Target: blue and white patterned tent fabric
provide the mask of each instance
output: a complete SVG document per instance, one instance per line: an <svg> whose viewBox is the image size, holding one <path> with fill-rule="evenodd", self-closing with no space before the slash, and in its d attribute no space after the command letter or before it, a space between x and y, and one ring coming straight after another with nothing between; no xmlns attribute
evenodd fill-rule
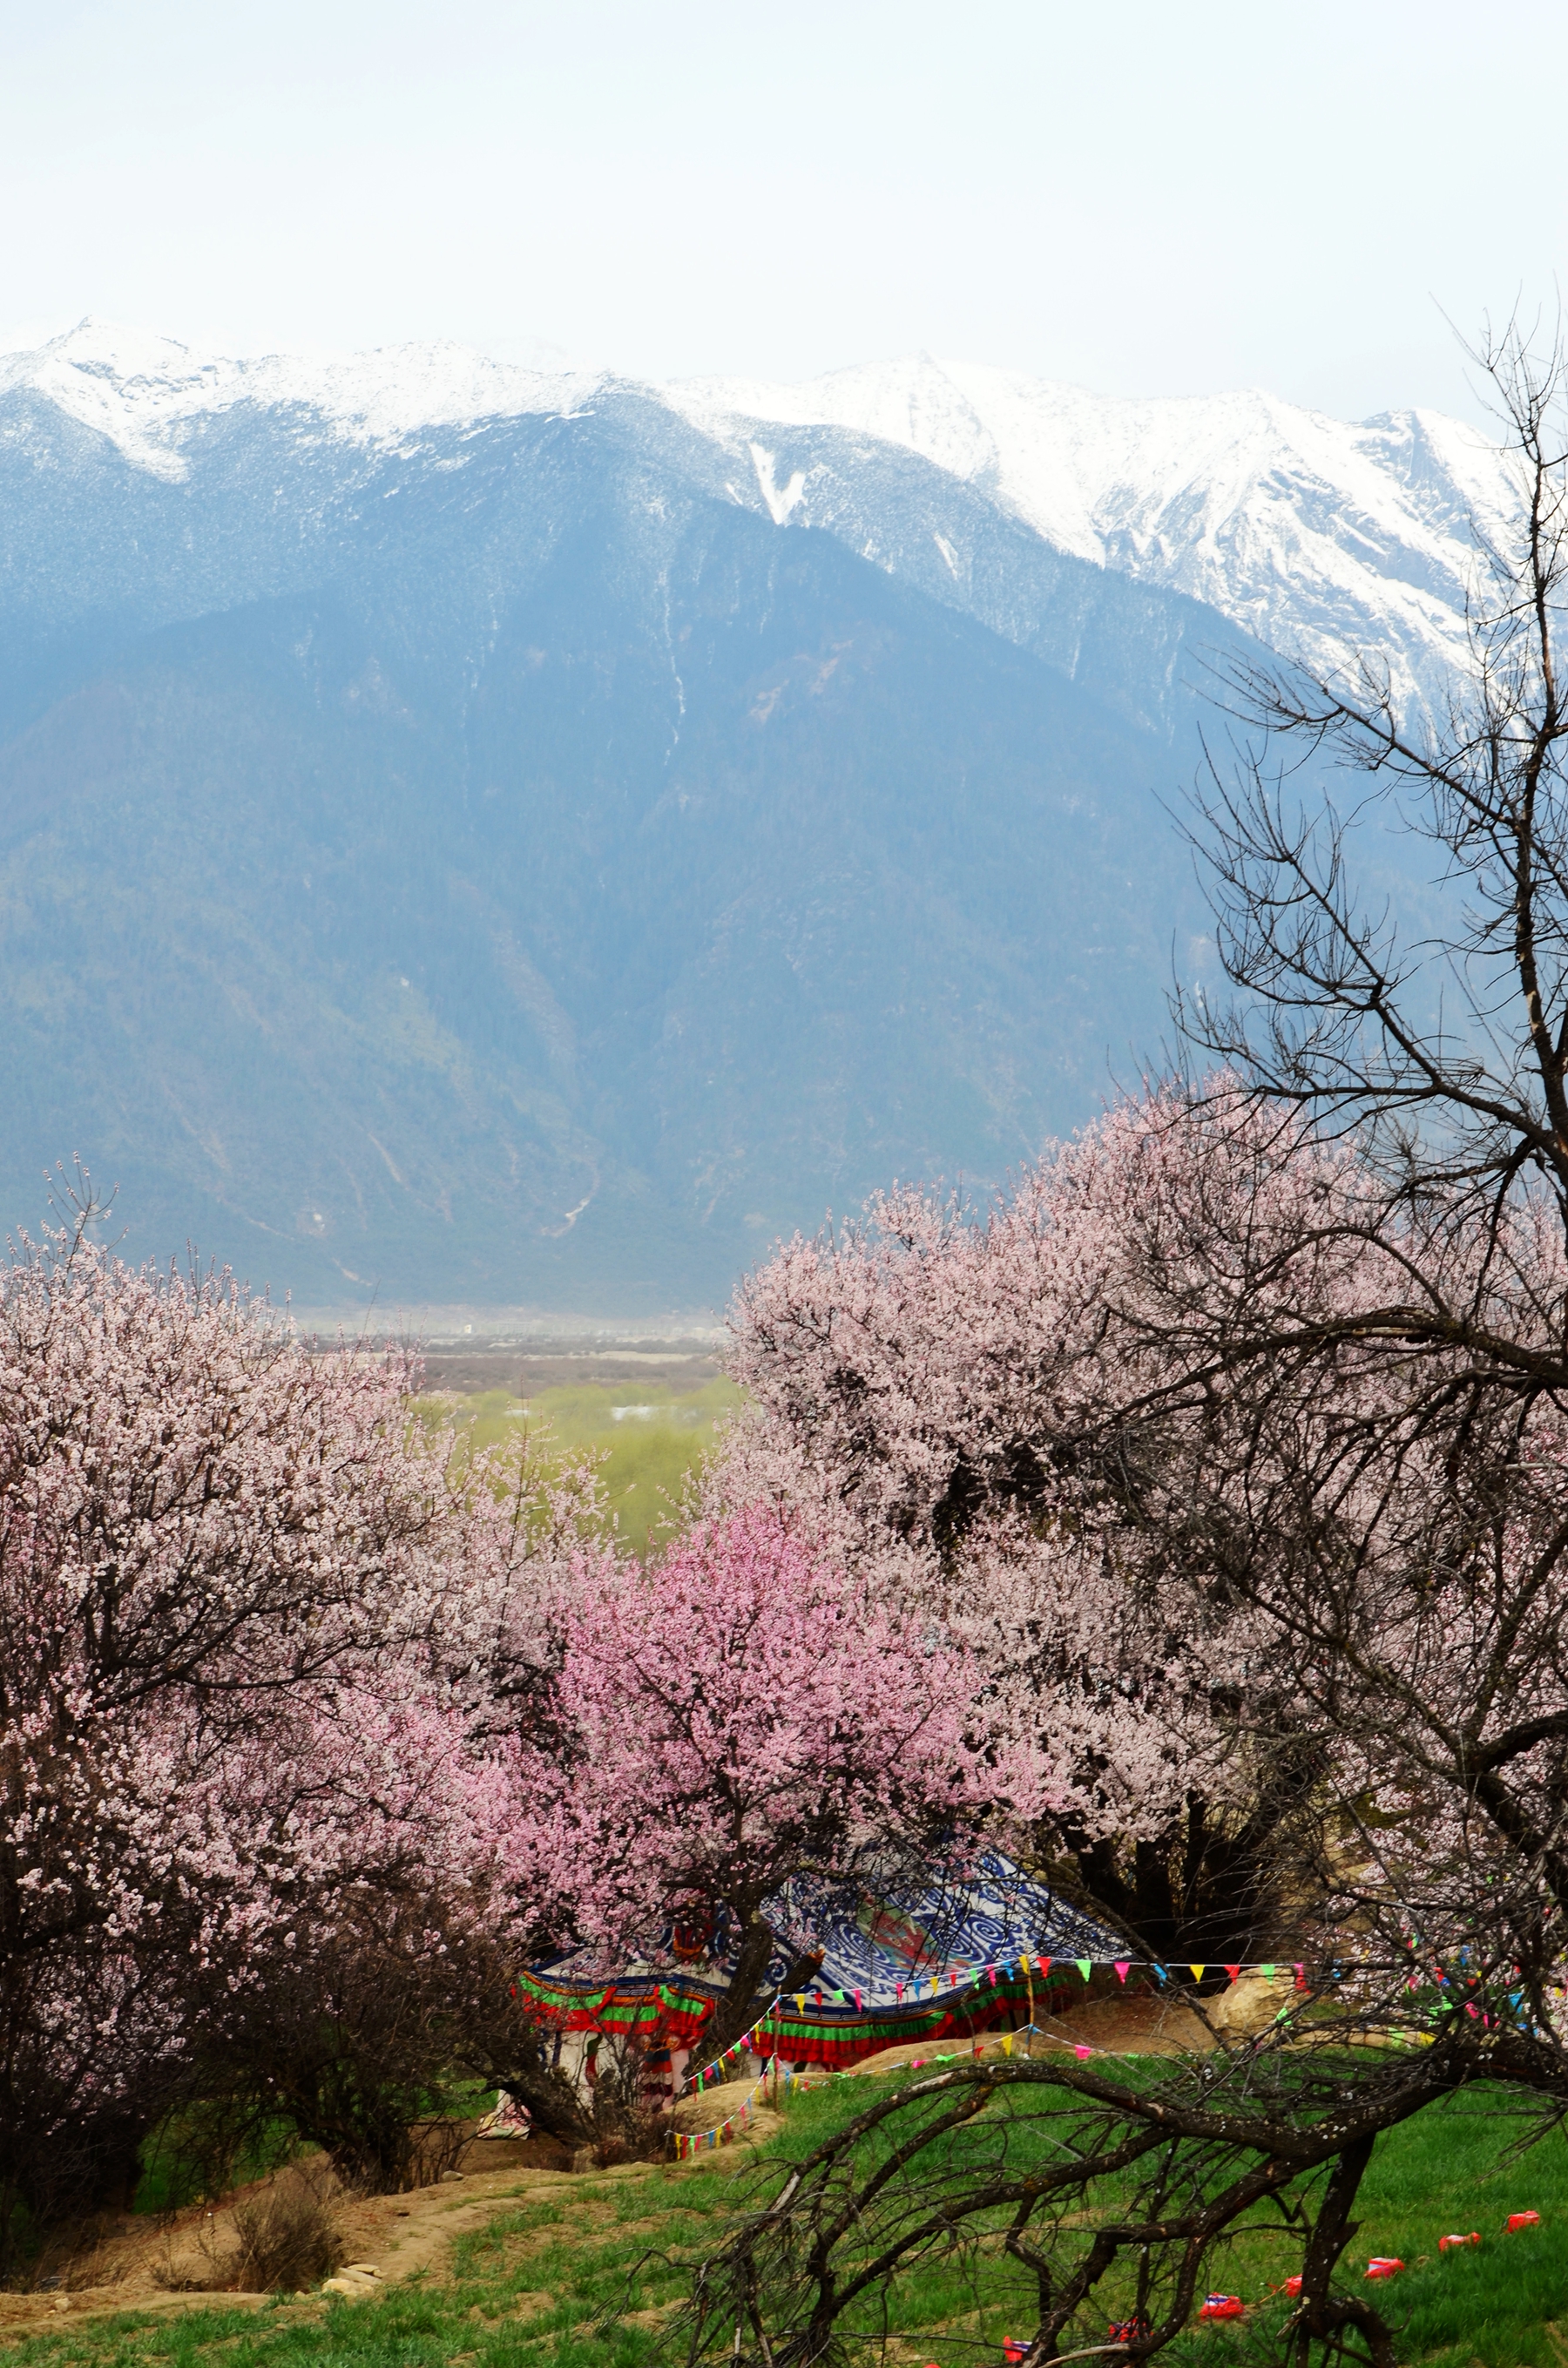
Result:
<svg viewBox="0 0 1568 2368"><path fill-rule="evenodd" d="M1028 1877L999 1852L986 1851L959 1881L891 1884L884 1895L795 1882L769 1907L770 1918L785 1948L823 1952L821 1968L803 1994L858 1993L868 2009L911 2002L915 1991L929 1997L960 1986L978 1969L1029 1957L1092 1961L1102 1965L1129 1954L1126 1942ZM787 1959L780 1951L775 1980L784 1979Z"/></svg>
<svg viewBox="0 0 1568 2368"><path fill-rule="evenodd" d="M885 1885L793 1882L767 1907L778 1942L768 1968L767 1987L777 1992L792 1975L791 1993L825 2003L858 1994L868 2012L965 1987L978 1969L1029 1957L1108 1964L1130 1953L1126 1942L1025 1874L999 1852L987 1850L973 1860L961 1878L891 1877ZM677 1947L670 1930L632 1964L610 1964L595 1949L578 1950L536 1966L557 1979L585 1981L610 1974L636 1981L674 1974L717 1992L727 1987L738 1952L739 1933L723 1916L705 1948ZM821 1959L815 1974L801 1980L797 1970L802 1955Z"/></svg>

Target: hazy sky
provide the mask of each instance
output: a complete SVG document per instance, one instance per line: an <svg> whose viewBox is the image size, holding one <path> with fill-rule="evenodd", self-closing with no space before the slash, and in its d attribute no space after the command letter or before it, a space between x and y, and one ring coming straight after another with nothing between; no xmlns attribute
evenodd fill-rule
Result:
<svg viewBox="0 0 1568 2368"><path fill-rule="evenodd" d="M35 342L91 311L236 353L450 337L522 359L536 338L649 378L716 371L789 379L918 347L1128 393L1195 392L1254 382L1350 416L1408 402L1471 408L1441 306L1467 330L1517 296L1554 303L1568 201L1557 101L1568 60L1568 7L1528 0L1341 0L1061 6L1055 0L751 6L748 0L0 0L5 70L0 90L0 347Z"/></svg>

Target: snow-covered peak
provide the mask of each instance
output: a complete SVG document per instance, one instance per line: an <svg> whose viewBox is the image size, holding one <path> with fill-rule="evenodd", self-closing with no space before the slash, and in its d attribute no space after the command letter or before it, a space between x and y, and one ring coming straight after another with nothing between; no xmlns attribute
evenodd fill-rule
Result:
<svg viewBox="0 0 1568 2368"><path fill-rule="evenodd" d="M178 381L216 366L211 359L196 354L178 340L137 327L87 315L73 328L36 349L0 356L0 367L9 371L29 364L39 372L74 370L117 382Z"/></svg>
<svg viewBox="0 0 1568 2368"><path fill-rule="evenodd" d="M434 426L469 425L485 418L515 416L574 405L599 382L598 373L573 371L541 371L490 359L472 348L451 342L413 343L352 356L310 359L278 357L241 367L250 373L245 391L249 399L268 404L305 404L362 440L387 445Z"/></svg>
<svg viewBox="0 0 1568 2368"><path fill-rule="evenodd" d="M182 462L158 432L165 422L223 401L225 376L238 366L198 354L176 340L88 317L69 332L35 349L0 356L0 393L25 389L43 396L63 414L110 439L136 464L153 474L176 479L184 473Z"/></svg>
<svg viewBox="0 0 1568 2368"><path fill-rule="evenodd" d="M107 437L133 465L170 480L185 475L181 435L192 420L244 404L308 412L348 440L380 446L396 444L424 428L562 408L577 403L598 381L592 372L537 370L497 362L456 343L412 344L347 356L271 356L244 359L201 353L175 340L88 318L68 333L34 350L0 357L0 394L19 387L36 391L69 416Z"/></svg>
<svg viewBox="0 0 1568 2368"><path fill-rule="evenodd" d="M667 400L695 424L715 433L745 419L796 426L835 426L916 451L952 475L983 485L994 471L1000 455L988 424L960 388L951 370L920 352L890 361L848 368L798 385L780 385L739 379L706 379L677 381L664 390Z"/></svg>
<svg viewBox="0 0 1568 2368"><path fill-rule="evenodd" d="M669 402L710 434L736 440L762 424L835 427L907 448L982 492L1061 549L1205 600L1266 641L1329 670L1369 644L1386 657L1405 697L1463 654L1465 603L1475 568L1474 515L1493 518L1513 507L1513 484L1502 456L1478 429L1417 410L1349 425L1256 390L1181 398L1108 398L1071 384L919 354L778 388L743 380L691 380L668 390Z"/></svg>
<svg viewBox="0 0 1568 2368"><path fill-rule="evenodd" d="M1298 477L1316 476L1392 527L1422 504L1415 487L1422 480L1439 495L1445 529L1452 524L1445 504L1496 501L1502 489L1497 450L1478 429L1431 412L1403 412L1352 426L1255 389L1191 397L1127 398L1099 395L1079 385L919 354L835 372L795 386L714 378L676 382L665 391L673 407L715 434L747 422L835 426L903 446L950 473L983 486L1057 546L1104 561L1108 537L1140 509L1156 518L1200 486L1207 518L1216 525L1245 507L1265 478L1284 464Z"/></svg>

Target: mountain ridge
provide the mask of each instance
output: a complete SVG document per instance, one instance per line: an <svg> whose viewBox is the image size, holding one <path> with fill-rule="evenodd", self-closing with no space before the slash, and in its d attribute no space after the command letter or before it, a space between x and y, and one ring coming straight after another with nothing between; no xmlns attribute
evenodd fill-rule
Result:
<svg viewBox="0 0 1568 2368"><path fill-rule="evenodd" d="M189 1235L252 1277L313 1300L487 1302L619 1314L714 1304L774 1236L846 1212L894 1175L986 1190L1096 1105L1159 1042L1167 981L1205 975L1207 919L1167 812L1196 764L1205 666L1262 653L1215 605L1055 545L979 480L851 423L696 422L665 390L426 353L355 365L232 365L95 329L0 366L0 985L11 1021L0 1051L0 1217L36 1225L43 1168L76 1150L120 1195L133 1252L166 1255Z"/></svg>
<svg viewBox="0 0 1568 2368"><path fill-rule="evenodd" d="M1278 652L1330 671L1369 643L1383 653L1400 701L1433 697L1465 655L1465 607L1476 560L1471 520L1496 521L1516 498L1504 457L1474 427L1418 408L1346 424L1257 390L1173 398L1109 398L1065 382L918 354L850 368L792 387L720 378L651 384L601 370L546 372L494 361L459 344L411 345L356 356L224 359L89 319L42 349L0 358L0 396L25 387L108 440L138 469L178 482L190 462L186 444L203 421L241 406L296 414L301 436L327 435L365 452L406 450L428 427L476 428L487 419L556 414L625 396L664 406L737 463L722 478L733 498L785 523L822 523L816 464L766 447L750 431L838 430L883 449L909 450L1056 550L1203 602ZM879 557L874 525L864 534L861 555Z"/></svg>

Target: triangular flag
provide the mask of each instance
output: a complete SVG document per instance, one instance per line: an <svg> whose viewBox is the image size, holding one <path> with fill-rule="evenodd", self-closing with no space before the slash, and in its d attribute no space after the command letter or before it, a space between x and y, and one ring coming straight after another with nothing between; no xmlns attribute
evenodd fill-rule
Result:
<svg viewBox="0 0 1568 2368"><path fill-rule="evenodd" d="M1192 1963L1190 1968L1195 1979L1200 1982L1204 1976L1206 1968L1203 1964Z"/></svg>
<svg viewBox="0 0 1568 2368"><path fill-rule="evenodd" d="M1115 1969L1121 1983L1124 1985L1130 1969L1131 1961L1115 1961Z"/></svg>
<svg viewBox="0 0 1568 2368"><path fill-rule="evenodd" d="M1239 1975L1242 1968L1239 1964L1226 1965L1225 1969L1233 1983L1239 1978Z"/></svg>
<svg viewBox="0 0 1568 2368"><path fill-rule="evenodd" d="M1029 1971L1029 1960L1027 1952L1021 1954L1018 1962L1020 1975L1027 1976Z"/></svg>
<svg viewBox="0 0 1568 2368"><path fill-rule="evenodd" d="M1088 1981L1091 1977L1092 1968L1092 1961L1087 1959L1079 1959L1075 1962L1085 1980Z"/></svg>
<svg viewBox="0 0 1568 2368"><path fill-rule="evenodd" d="M797 2005L798 2010L802 2016L806 2010L806 2000L804 1995L797 1995Z"/></svg>
<svg viewBox="0 0 1568 2368"><path fill-rule="evenodd" d="M1265 1978L1271 1983L1275 1979L1276 1967L1273 1964L1264 1964L1262 1969Z"/></svg>
<svg viewBox="0 0 1568 2368"><path fill-rule="evenodd" d="M1053 1962L1052 1957L1036 1958L1036 1969L1043 1977L1049 1975Z"/></svg>
<svg viewBox="0 0 1568 2368"><path fill-rule="evenodd" d="M1013 2035L1010 2032L1002 2035L1002 2047L1005 2055L1010 2057L1013 2051Z"/></svg>

